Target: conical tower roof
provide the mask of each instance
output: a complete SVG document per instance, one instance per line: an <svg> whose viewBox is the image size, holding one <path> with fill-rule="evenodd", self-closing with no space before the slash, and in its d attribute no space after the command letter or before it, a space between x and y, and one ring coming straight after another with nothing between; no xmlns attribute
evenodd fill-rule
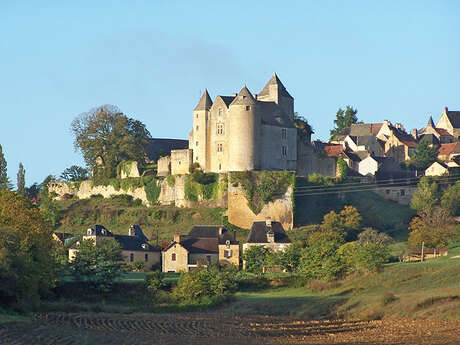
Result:
<svg viewBox="0 0 460 345"><path fill-rule="evenodd" d="M257 102L245 84L238 94L230 105L255 105Z"/></svg>
<svg viewBox="0 0 460 345"><path fill-rule="evenodd" d="M213 103L207 91L207 89L205 89L203 94L200 99L197 105L194 109L194 111L207 110L209 110L211 107Z"/></svg>
<svg viewBox="0 0 460 345"><path fill-rule="evenodd" d="M287 91L286 89L278 77L276 73L273 73L272 77L270 79L258 95L259 96L264 96L269 95L270 91L270 86L273 85L277 85L278 89L279 95L286 97L293 98Z"/></svg>
<svg viewBox="0 0 460 345"><path fill-rule="evenodd" d="M434 128L435 126L433 121L432 116L430 116L428 121L427 126L428 127L430 126Z"/></svg>

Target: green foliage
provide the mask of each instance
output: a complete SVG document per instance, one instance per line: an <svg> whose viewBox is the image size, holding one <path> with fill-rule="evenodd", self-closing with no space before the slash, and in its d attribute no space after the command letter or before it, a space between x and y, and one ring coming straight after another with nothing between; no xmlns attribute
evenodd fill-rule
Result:
<svg viewBox="0 0 460 345"><path fill-rule="evenodd" d="M143 260L137 259L132 263L133 271L135 272L139 272L144 271L145 267L145 262Z"/></svg>
<svg viewBox="0 0 460 345"><path fill-rule="evenodd" d="M63 181L68 182L74 182L86 180L89 178L89 174L88 170L82 167L74 165L70 167L65 169L60 176Z"/></svg>
<svg viewBox="0 0 460 345"><path fill-rule="evenodd" d="M300 116L296 111L294 114L294 125L297 129L298 136L301 141L305 144L309 144L311 140L311 134L315 133L314 132L313 129L306 119L302 116Z"/></svg>
<svg viewBox="0 0 460 345"><path fill-rule="evenodd" d="M300 252L302 248L297 244L293 243L286 247L283 251L279 251L274 254L278 257L277 262L282 268L288 272L295 272L299 266L301 254Z"/></svg>
<svg viewBox="0 0 460 345"><path fill-rule="evenodd" d="M48 184L55 178L49 174L42 183L40 189L40 209L43 214L45 219L50 223L53 228L57 226L59 221L59 213L55 203L49 193Z"/></svg>
<svg viewBox="0 0 460 345"><path fill-rule="evenodd" d="M77 246L78 252L74 260L70 265L70 271L75 280L86 283L90 289L101 292L106 292L110 291L111 287L115 280L122 273L120 261L123 259L118 242L110 238L100 241L96 246L93 240L84 240Z"/></svg>
<svg viewBox="0 0 460 345"><path fill-rule="evenodd" d="M9 179L7 173L7 163L5 158L3 152L2 146L0 144L0 191L9 189Z"/></svg>
<svg viewBox="0 0 460 345"><path fill-rule="evenodd" d="M240 185L243 190L248 201L248 205L252 212L256 215L260 213L264 205L271 201L272 201L286 193L288 186L295 186L295 174L291 172L279 172L273 171L251 172L247 171L245 172L232 172L230 175L230 182L235 186Z"/></svg>
<svg viewBox="0 0 460 345"><path fill-rule="evenodd" d="M131 171L132 165L135 162L131 160L122 160L117 166L117 172L116 177L120 179L121 179L122 172L123 172L125 176L128 176Z"/></svg>
<svg viewBox="0 0 460 345"><path fill-rule="evenodd" d="M205 298L222 298L235 291L237 287L236 276L237 271L233 268L226 268L215 265L211 265L206 268L199 270L181 274L176 287L173 292L175 298L182 303L195 303Z"/></svg>
<svg viewBox="0 0 460 345"><path fill-rule="evenodd" d="M427 177L422 177L418 183L417 188L412 197L411 202L411 208L417 211L417 213L424 212L430 212L439 201L439 195L438 186L436 182L430 182L430 179Z"/></svg>
<svg viewBox="0 0 460 345"><path fill-rule="evenodd" d="M348 105L347 105L345 110L339 108L336 114L336 118L334 122L335 127L330 131L331 138L332 138L340 133L343 129L352 125L353 124L358 122L357 116L356 115L358 111L352 107Z"/></svg>
<svg viewBox="0 0 460 345"><path fill-rule="evenodd" d="M152 205L156 203L159 197L161 191L161 187L156 179L152 176L145 176L147 177L143 177L144 185L147 199Z"/></svg>
<svg viewBox="0 0 460 345"><path fill-rule="evenodd" d="M308 175L308 182L311 184L327 186L334 186L336 183L335 179L331 177L325 176L321 174L317 173L313 173L313 174Z"/></svg>
<svg viewBox="0 0 460 345"><path fill-rule="evenodd" d="M165 279L165 275L163 272L159 271L155 271L147 274L146 273L145 280L145 284L148 291L154 296L158 291L162 289L166 286Z"/></svg>
<svg viewBox="0 0 460 345"><path fill-rule="evenodd" d="M347 178L348 172L349 167L348 166L344 159L341 157L339 157L337 163L339 172L339 176L340 180L343 180Z"/></svg>
<svg viewBox="0 0 460 345"><path fill-rule="evenodd" d="M248 272L257 273L262 273L263 268L267 262L272 254L272 252L270 249L263 246L251 246L246 249L243 253L242 257L245 262L245 268Z"/></svg>
<svg viewBox="0 0 460 345"><path fill-rule="evenodd" d="M19 168L17 176L17 190L18 194L25 195L25 171L22 163L19 163Z"/></svg>
<svg viewBox="0 0 460 345"><path fill-rule="evenodd" d="M23 302L23 307L27 304L36 300L43 294L47 293L49 289L55 285L58 266L56 259L52 238L52 229L37 207L31 204L29 200L15 193L8 191L1 191L0 197L0 306L13 305Z"/></svg>
<svg viewBox="0 0 460 345"><path fill-rule="evenodd" d="M173 175L168 175L166 178L168 186L171 187L173 187L175 184L175 176Z"/></svg>
<svg viewBox="0 0 460 345"><path fill-rule="evenodd" d="M416 147L413 155L411 158L411 164L418 169L424 170L430 165L437 160L437 149L434 147L430 147L428 141L421 141Z"/></svg>
<svg viewBox="0 0 460 345"><path fill-rule="evenodd" d="M200 170L194 170L193 174L185 176L185 198L188 200L197 202L201 199L206 200L212 200L217 198L219 193L220 186L219 181L219 175L214 173L204 173Z"/></svg>
<svg viewBox="0 0 460 345"><path fill-rule="evenodd" d="M199 192L197 183L195 183L190 175L185 176L185 184L184 189L185 199L188 200L197 202L198 200L198 196Z"/></svg>
<svg viewBox="0 0 460 345"><path fill-rule="evenodd" d="M127 117L114 107L102 106L91 110L87 113L82 114L78 116L72 121L71 130L75 137L74 145L76 149L80 150L87 165L93 169L95 175L108 178L116 176L116 170L119 163L123 161L131 160L139 162L143 162L145 153L144 149L151 138L150 133L140 121Z"/></svg>
<svg viewBox="0 0 460 345"><path fill-rule="evenodd" d="M459 216L460 214L460 181L457 181L454 185L449 187L444 193L441 199L441 207L448 211L452 216Z"/></svg>

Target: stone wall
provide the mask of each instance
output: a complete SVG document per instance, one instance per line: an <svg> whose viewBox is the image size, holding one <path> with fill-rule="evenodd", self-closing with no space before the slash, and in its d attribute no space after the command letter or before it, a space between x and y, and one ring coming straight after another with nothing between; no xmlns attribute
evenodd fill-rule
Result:
<svg viewBox="0 0 460 345"><path fill-rule="evenodd" d="M192 159L192 150L188 149L181 150L171 150L171 175L188 174L190 171L190 167L193 162Z"/></svg>
<svg viewBox="0 0 460 345"><path fill-rule="evenodd" d="M165 156L167 157L162 157L158 159L157 164L157 176L166 176L170 174L171 170L171 156Z"/></svg>
<svg viewBox="0 0 460 345"><path fill-rule="evenodd" d="M250 229L254 221L266 220L269 216L274 221L279 221L285 230L291 230L293 227L293 222L294 218L293 209L291 198L293 191L290 185L283 197L265 205L259 214L255 215L248 206L248 202L241 187L234 187L229 182L228 197L228 220L230 223L245 229Z"/></svg>

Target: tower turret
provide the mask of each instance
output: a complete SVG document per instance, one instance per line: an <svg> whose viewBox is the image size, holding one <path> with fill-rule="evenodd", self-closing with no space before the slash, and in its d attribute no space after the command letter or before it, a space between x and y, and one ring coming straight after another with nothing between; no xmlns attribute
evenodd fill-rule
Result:
<svg viewBox="0 0 460 345"><path fill-rule="evenodd" d="M258 110L257 102L249 90L244 86L229 106L229 171L237 171L256 170L260 168L260 133L261 121L260 114Z"/></svg>
<svg viewBox="0 0 460 345"><path fill-rule="evenodd" d="M193 127L192 134L189 140L189 148L193 150L193 163L199 163L201 167L205 170L207 161L207 140L208 138L207 127L209 116L209 112L212 105L212 101L206 89L205 90L193 112Z"/></svg>
<svg viewBox="0 0 460 345"><path fill-rule="evenodd" d="M280 106L289 118L294 119L294 100L292 96L288 92L278 77L276 73L275 72L259 94L257 96L257 100L269 102L274 102Z"/></svg>

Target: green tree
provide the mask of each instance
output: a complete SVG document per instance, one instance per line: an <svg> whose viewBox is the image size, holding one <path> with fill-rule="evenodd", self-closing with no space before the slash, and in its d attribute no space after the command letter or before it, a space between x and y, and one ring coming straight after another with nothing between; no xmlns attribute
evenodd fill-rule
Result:
<svg viewBox="0 0 460 345"><path fill-rule="evenodd" d="M299 265L301 254L301 248L298 244L293 243L282 251L277 251L279 252L274 253L278 258L277 260L280 266L285 270L289 272L293 272L296 271Z"/></svg>
<svg viewBox="0 0 460 345"><path fill-rule="evenodd" d="M431 209L424 210L419 212L418 215L411 220L409 227L410 232L408 240L409 245L413 247L419 247L423 241L426 247L433 247L446 246L450 241L458 239L460 234L460 230L455 221L448 211L438 206L436 206Z"/></svg>
<svg viewBox="0 0 460 345"><path fill-rule="evenodd" d="M0 144L0 191L10 189L10 182L7 173L7 163L5 158L3 152L2 146Z"/></svg>
<svg viewBox="0 0 460 345"><path fill-rule="evenodd" d="M349 168L347 164L343 158L341 157L339 157L337 161L337 164L339 172L339 176L340 180L344 180L347 177Z"/></svg>
<svg viewBox="0 0 460 345"><path fill-rule="evenodd" d="M102 292L109 292L115 280L122 273L121 262L123 259L119 243L112 238L101 240L96 246L93 240L84 240L77 246L78 251L74 260L70 265L70 271L75 280L87 283L90 288Z"/></svg>
<svg viewBox="0 0 460 345"><path fill-rule="evenodd" d="M356 253L356 258L354 261L356 265L356 270L364 272L373 272L378 270L390 259L390 252L388 245L394 241L391 237L372 228L367 228L358 235L358 245Z"/></svg>
<svg viewBox="0 0 460 345"><path fill-rule="evenodd" d="M434 147L430 147L428 141L421 141L416 147L413 155L411 158L411 164L418 169L424 170L430 165L437 160L437 149Z"/></svg>
<svg viewBox="0 0 460 345"><path fill-rule="evenodd" d="M17 177L17 190L18 194L25 195L25 171L22 163L19 163L19 167Z"/></svg>
<svg viewBox="0 0 460 345"><path fill-rule="evenodd" d="M439 196L438 185L434 182L430 182L429 177L422 177L419 182L415 191L411 199L411 208L418 212L416 213L425 212L430 212L439 201Z"/></svg>
<svg viewBox="0 0 460 345"><path fill-rule="evenodd" d="M46 220L50 223L53 228L58 224L59 218L59 213L55 203L50 195L48 187L49 182L55 179L52 175L48 175L45 179L41 184L40 189L40 208Z"/></svg>
<svg viewBox="0 0 460 345"><path fill-rule="evenodd" d="M336 114L336 118L334 122L335 127L330 131L331 138L332 138L337 135L344 129L347 127L351 126L353 124L358 122L358 119L356 115L358 111L351 106L347 105L345 111L341 108L339 108Z"/></svg>
<svg viewBox="0 0 460 345"><path fill-rule="evenodd" d="M8 191L1 191L0 197L0 305L23 303L24 306L39 299L40 295L46 293L56 282L56 272L58 267L55 258L52 236L52 229L37 208L28 200L18 194Z"/></svg>
<svg viewBox="0 0 460 345"><path fill-rule="evenodd" d="M65 169L60 176L63 181L69 182L73 182L87 180L89 176L88 170L82 167L74 165L70 167Z"/></svg>
<svg viewBox="0 0 460 345"><path fill-rule="evenodd" d="M262 273L262 270L266 262L268 257L272 253L270 249L263 246L251 246L246 249L243 253L242 257L245 262L245 269L250 272L255 273Z"/></svg>
<svg viewBox="0 0 460 345"><path fill-rule="evenodd" d="M80 150L82 153L87 166L91 167L96 176L109 177L115 177L118 164L123 161L136 161L141 163L144 162L145 151L145 147L151 138L150 134L143 124L139 121L128 117L123 114L115 107L107 105L90 110L88 113L81 114L74 119L71 125L71 129L75 137L74 145L76 150Z"/></svg>
<svg viewBox="0 0 460 345"><path fill-rule="evenodd" d="M145 284L149 292L153 295L155 295L159 290L165 288L166 284L164 280L164 273L160 271L155 271L147 274L146 273L145 280Z"/></svg>
<svg viewBox="0 0 460 345"><path fill-rule="evenodd" d="M304 117L299 115L296 111L294 114L294 125L297 129L298 137L299 135L300 140L306 144L309 144L311 140L311 136L314 132L312 127Z"/></svg>
<svg viewBox="0 0 460 345"><path fill-rule="evenodd" d="M449 187L443 194L441 200L441 207L447 211L453 216L457 216L460 215L460 181L457 181L454 185Z"/></svg>

